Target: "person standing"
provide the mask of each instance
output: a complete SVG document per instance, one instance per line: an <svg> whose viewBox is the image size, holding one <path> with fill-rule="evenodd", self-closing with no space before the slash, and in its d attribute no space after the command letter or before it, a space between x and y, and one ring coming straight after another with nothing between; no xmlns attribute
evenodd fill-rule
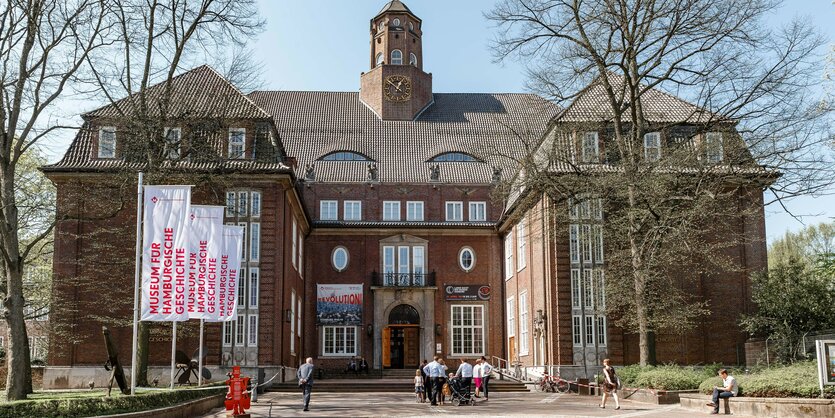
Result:
<svg viewBox="0 0 835 418"><path fill-rule="evenodd" d="M475 397L480 399L480 390L481 392L483 374L482 373L482 366L481 359L476 359L476 363L473 368L473 372L475 389Z"/></svg>
<svg viewBox="0 0 835 418"><path fill-rule="evenodd" d="M491 374L493 369L492 365L490 365L485 356L481 356L482 370L482 388L484 395L485 401L489 399L489 383Z"/></svg>
<svg viewBox="0 0 835 418"><path fill-rule="evenodd" d="M729 375L726 369L719 370L719 375L723 380L723 387L718 387L714 386L712 396L712 402L706 404L714 409L711 414L719 414L719 398L728 398L736 396L738 392L738 384L735 378L731 375Z"/></svg>
<svg viewBox="0 0 835 418"><path fill-rule="evenodd" d="M467 359L461 359L461 363L456 373L457 376L461 377L461 382L462 386L467 394L471 393L470 392L470 385L472 381L473 377L473 366L469 363Z"/></svg>
<svg viewBox="0 0 835 418"><path fill-rule="evenodd" d="M424 382L424 402L429 399L431 399L431 380L428 373L423 369L428 365L428 361L424 358L419 368Z"/></svg>
<svg viewBox="0 0 835 418"><path fill-rule="evenodd" d="M441 390L441 381L443 370L443 366L437 361L441 358L439 356L435 356L432 362L428 363L423 370L429 376L431 383L431 393L430 397L431 405L437 405L438 396Z"/></svg>
<svg viewBox="0 0 835 418"><path fill-rule="evenodd" d="M303 365L301 365L297 371L297 375L299 386L302 390L303 394L303 411L308 411L312 388L313 386L313 374L314 366L312 357L308 357Z"/></svg>
<svg viewBox="0 0 835 418"><path fill-rule="evenodd" d="M607 397L610 393L616 403L616 410L620 409L617 392L619 384L619 381L614 368L610 365L610 361L608 358L603 360L603 361L604 389L602 401L600 408L605 408Z"/></svg>

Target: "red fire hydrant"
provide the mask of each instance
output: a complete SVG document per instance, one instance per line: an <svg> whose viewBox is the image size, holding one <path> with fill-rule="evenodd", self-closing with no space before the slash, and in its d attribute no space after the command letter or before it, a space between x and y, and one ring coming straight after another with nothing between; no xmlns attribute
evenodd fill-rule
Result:
<svg viewBox="0 0 835 418"><path fill-rule="evenodd" d="M232 411L231 416L236 417L249 417L245 410L250 408L250 394L247 390L250 378L241 376L240 366L233 366L232 375L226 382L228 389L225 402L225 407L227 411Z"/></svg>

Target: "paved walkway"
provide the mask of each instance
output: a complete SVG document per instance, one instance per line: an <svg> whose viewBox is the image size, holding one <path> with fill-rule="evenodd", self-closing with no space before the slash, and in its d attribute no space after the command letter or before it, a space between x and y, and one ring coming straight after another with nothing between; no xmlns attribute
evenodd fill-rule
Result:
<svg viewBox="0 0 835 418"><path fill-rule="evenodd" d="M629 401L622 401L620 410L614 410L614 404L609 404L605 410L598 407L599 399L575 394L525 393L496 393L490 401L481 400L474 406L432 406L415 402L414 396L406 393L317 393L313 391L309 412L301 412L301 393L268 393L260 396L259 401L250 411L253 417L318 416L352 417L357 416L434 416L457 415L501 416L595 417L609 416L626 417L668 417L673 418L699 416L707 416L711 409L706 407L702 414L682 409L677 405L652 405ZM220 418L225 416L225 411L219 407L204 417ZM733 415L738 418L743 416Z"/></svg>

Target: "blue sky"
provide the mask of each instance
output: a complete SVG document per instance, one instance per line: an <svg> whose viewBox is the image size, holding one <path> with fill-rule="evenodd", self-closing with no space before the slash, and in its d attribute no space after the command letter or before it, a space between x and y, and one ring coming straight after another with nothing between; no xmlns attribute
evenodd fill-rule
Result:
<svg viewBox="0 0 835 418"><path fill-rule="evenodd" d="M255 59L264 63L264 88L275 90L358 91L360 73L369 69L369 21L387 1L381 0L260 0L261 12L267 23L266 29L251 46L255 52ZM433 73L433 90L437 92L523 92L525 83L524 67L515 62L494 63L489 44L495 32L491 24L482 15L496 3L492 0L403 0L423 22L424 70ZM770 24L779 25L798 15L813 21L831 40L835 40L835 9L830 0L789 0L780 12L770 19ZM788 207L803 218L803 223L817 223L835 217L835 195L816 198L806 197L792 201ZM770 239L781 235L786 231L799 229L803 225L778 207L766 207L767 233ZM66 148L69 138L64 138L62 146L50 147L50 157L55 160Z"/></svg>

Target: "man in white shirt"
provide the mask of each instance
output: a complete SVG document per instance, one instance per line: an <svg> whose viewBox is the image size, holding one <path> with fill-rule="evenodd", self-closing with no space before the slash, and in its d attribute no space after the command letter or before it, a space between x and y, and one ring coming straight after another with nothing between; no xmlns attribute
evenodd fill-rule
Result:
<svg viewBox="0 0 835 418"><path fill-rule="evenodd" d="M473 375L473 366L465 359L461 359L461 363L456 373L461 379L462 388L468 393L470 392L470 385L472 381Z"/></svg>
<svg viewBox="0 0 835 418"><path fill-rule="evenodd" d="M485 401L489 399L489 384L490 376L493 370L492 366L487 361L486 357L482 356L481 358L482 370L482 388L484 395Z"/></svg>
<svg viewBox="0 0 835 418"><path fill-rule="evenodd" d="M706 404L714 409L711 414L719 414L719 399L728 398L736 396L738 392L738 384L736 380L733 376L729 375L726 369L722 369L719 371L719 375L723 380L723 387L713 387L712 402Z"/></svg>
<svg viewBox="0 0 835 418"><path fill-rule="evenodd" d="M438 395L441 390L441 377L444 376L444 370L442 365L438 361L440 356L435 356L432 362L426 365L423 370L429 377L432 384L431 393L426 395L430 397L431 405L437 405L437 401Z"/></svg>

